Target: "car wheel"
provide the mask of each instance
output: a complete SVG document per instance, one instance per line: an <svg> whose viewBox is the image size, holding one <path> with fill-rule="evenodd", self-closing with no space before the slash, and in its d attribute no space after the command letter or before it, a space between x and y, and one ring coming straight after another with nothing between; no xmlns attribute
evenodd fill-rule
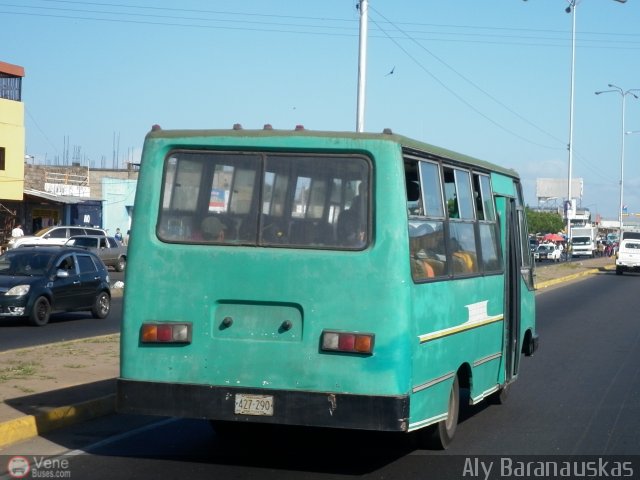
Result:
<svg viewBox="0 0 640 480"><path fill-rule="evenodd" d="M120 272L124 271L126 264L126 260L124 257L120 257L117 262L115 266L115 270L118 272Z"/></svg>
<svg viewBox="0 0 640 480"><path fill-rule="evenodd" d="M29 317L29 321L31 325L38 326L42 326L46 325L49 321L51 313L51 305L49 301L46 297L43 296L36 299L30 313Z"/></svg>
<svg viewBox="0 0 640 480"><path fill-rule="evenodd" d="M95 300L91 311L94 318L103 319L107 317L110 311L110 297L108 293L103 291L99 293Z"/></svg>

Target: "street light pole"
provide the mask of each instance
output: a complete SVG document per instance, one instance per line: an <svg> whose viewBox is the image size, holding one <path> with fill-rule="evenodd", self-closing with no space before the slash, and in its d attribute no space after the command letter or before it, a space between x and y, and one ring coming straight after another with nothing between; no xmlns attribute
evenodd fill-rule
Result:
<svg viewBox="0 0 640 480"><path fill-rule="evenodd" d="M605 93L618 93L621 97L622 101L621 136L621 146L620 169L620 191L619 210L618 214L619 218L619 240L622 236L624 201L623 203L624 187L624 166L625 144L625 134L626 136L625 123L626 97L630 95L637 99L640 97L632 92L640 91L640 89L633 89L625 90L613 84L608 84L608 87L612 90L596 91L595 94L598 95Z"/></svg>
<svg viewBox="0 0 640 480"><path fill-rule="evenodd" d="M576 30L576 14L577 0L568 0L570 5L565 11L572 14L572 46L571 69L570 75L571 79L570 86L570 114L569 119L568 166L568 185L567 192L568 208L566 208L567 236L568 241L571 241L571 223L570 214L573 209L572 194L572 175L573 153L574 108L575 73Z"/></svg>
<svg viewBox="0 0 640 480"><path fill-rule="evenodd" d="M575 102L574 98L575 84L576 29L576 11L579 0L567 0L568 4L565 11L572 14L572 47L571 70L570 75L571 79L570 84L570 114L569 118L568 165L567 199L569 207L566 209L567 223L567 237L570 241L571 235L571 222L570 215L573 206L572 197L572 178L573 156L574 119L574 108ZM626 3L627 0L613 0L619 3Z"/></svg>
<svg viewBox="0 0 640 480"><path fill-rule="evenodd" d="M569 206L566 211L567 233L567 237L570 241L571 235L571 222L570 215L573 205L572 198L572 173L573 157L574 115L575 63L576 41L576 9L580 0L565 0L570 4L566 7L565 11L572 14L572 48L571 71L570 96L569 140L568 143L568 155L569 153L568 166L567 201ZM619 3L626 3L627 0L613 0Z"/></svg>

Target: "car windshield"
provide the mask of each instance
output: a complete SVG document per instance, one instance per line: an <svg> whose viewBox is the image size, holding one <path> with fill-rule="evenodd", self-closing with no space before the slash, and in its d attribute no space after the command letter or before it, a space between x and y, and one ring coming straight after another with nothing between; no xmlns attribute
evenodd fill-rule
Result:
<svg viewBox="0 0 640 480"><path fill-rule="evenodd" d="M40 237L44 236L47 232L51 231L54 227L47 227L37 231L37 232L32 235L39 237Z"/></svg>
<svg viewBox="0 0 640 480"><path fill-rule="evenodd" d="M50 253L40 252L26 252L19 249L9 251L0 257L0 275L11 275L34 276L44 275L49 269L53 260L54 255Z"/></svg>

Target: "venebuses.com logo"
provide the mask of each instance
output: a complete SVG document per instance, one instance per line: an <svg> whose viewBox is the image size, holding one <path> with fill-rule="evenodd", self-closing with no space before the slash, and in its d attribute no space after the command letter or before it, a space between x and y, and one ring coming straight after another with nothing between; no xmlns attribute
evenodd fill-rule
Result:
<svg viewBox="0 0 640 480"><path fill-rule="evenodd" d="M26 457L20 456L14 456L9 459L7 467L8 472L11 477L16 478L25 478L29 474L30 470L30 466L29 462Z"/></svg>
<svg viewBox="0 0 640 480"><path fill-rule="evenodd" d="M69 459L61 457L51 458L42 456L29 458L17 455L9 458L7 464L7 472L10 477L18 479L29 478L71 478L70 463Z"/></svg>

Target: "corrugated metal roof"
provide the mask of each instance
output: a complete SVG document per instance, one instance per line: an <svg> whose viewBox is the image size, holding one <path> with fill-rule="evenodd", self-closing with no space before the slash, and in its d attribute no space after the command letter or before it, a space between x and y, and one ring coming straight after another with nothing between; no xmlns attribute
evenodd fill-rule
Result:
<svg viewBox="0 0 640 480"><path fill-rule="evenodd" d="M24 68L21 66L15 65L0 61L0 72L17 77L25 77Z"/></svg>

